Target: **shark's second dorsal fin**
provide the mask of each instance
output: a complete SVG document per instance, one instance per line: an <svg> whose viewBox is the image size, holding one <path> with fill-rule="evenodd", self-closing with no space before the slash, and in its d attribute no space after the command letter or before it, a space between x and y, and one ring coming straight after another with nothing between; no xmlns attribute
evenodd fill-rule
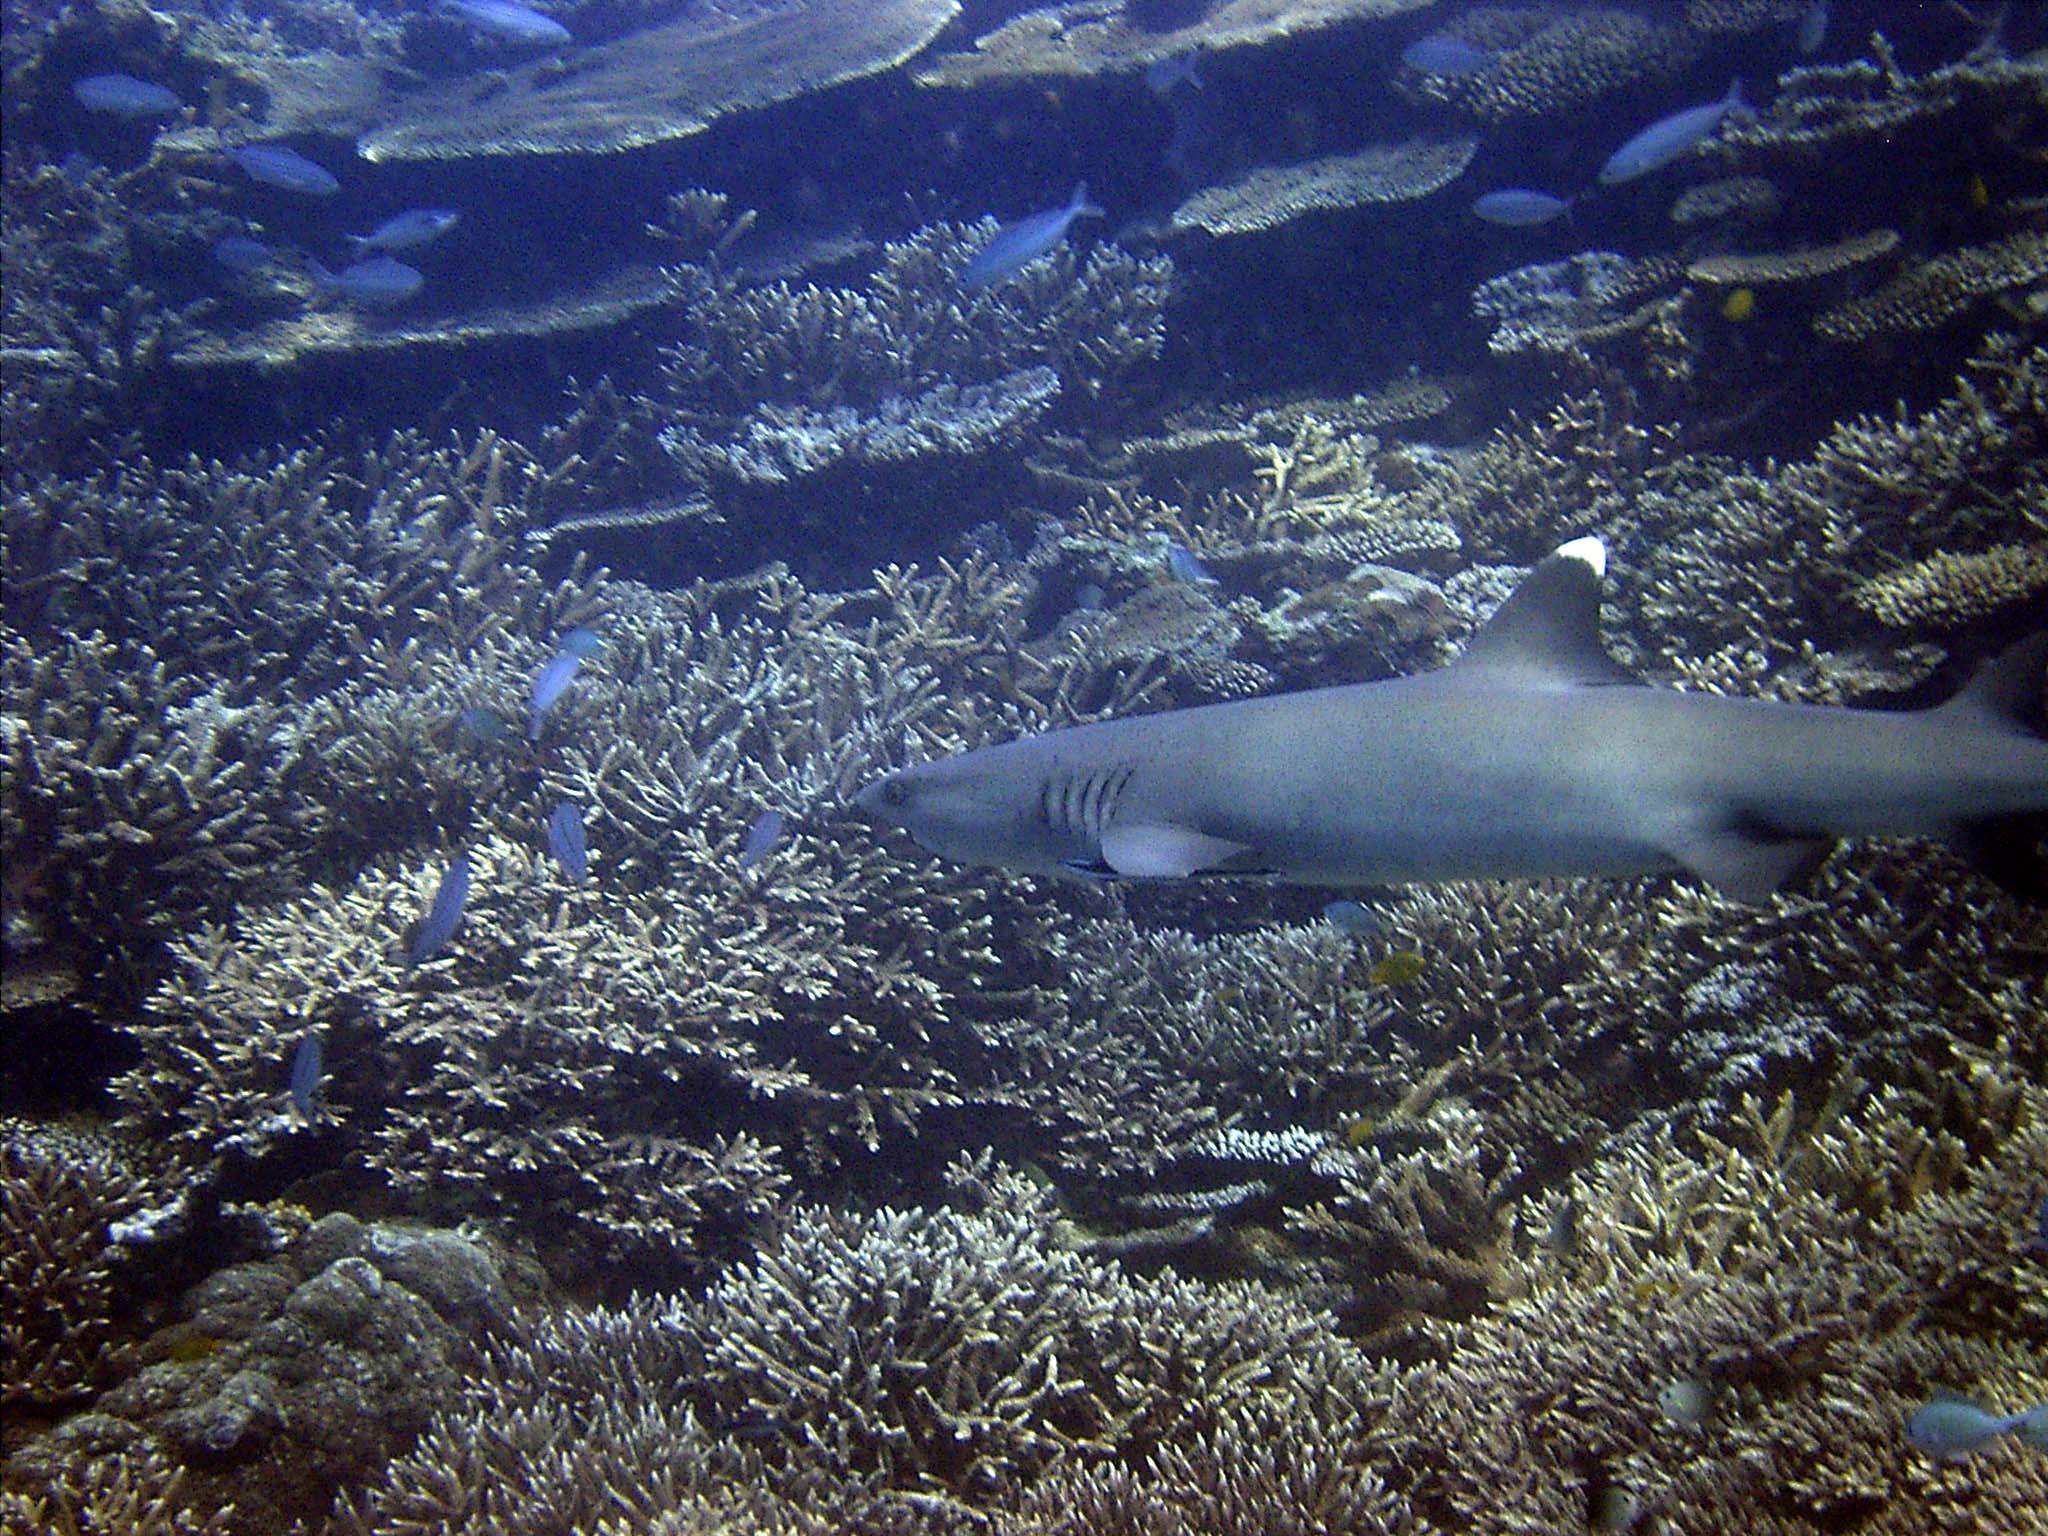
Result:
<svg viewBox="0 0 2048 1536"><path fill-rule="evenodd" d="M1606 560L1604 544L1589 535L1566 543L1541 562L1484 624L1453 666L1460 672L1504 674L1531 684L1602 686L1640 682L1605 651L1599 635L1599 607Z"/></svg>

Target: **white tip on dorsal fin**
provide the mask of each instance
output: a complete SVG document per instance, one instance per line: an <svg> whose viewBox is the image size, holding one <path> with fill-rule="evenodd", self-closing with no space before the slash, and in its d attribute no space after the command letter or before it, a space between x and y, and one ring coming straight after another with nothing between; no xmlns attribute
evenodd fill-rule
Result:
<svg viewBox="0 0 2048 1536"><path fill-rule="evenodd" d="M1604 542L1594 535L1584 535L1557 546L1554 556L1578 560L1591 567L1596 577L1604 578L1607 567L1607 554Z"/></svg>
<svg viewBox="0 0 2048 1536"><path fill-rule="evenodd" d="M1600 584L1606 570L1606 549L1600 538L1588 535L1568 541L1541 562L1480 630L1455 666L1469 674L1512 678L1532 686L1600 686L1637 681L1606 654L1599 636Z"/></svg>

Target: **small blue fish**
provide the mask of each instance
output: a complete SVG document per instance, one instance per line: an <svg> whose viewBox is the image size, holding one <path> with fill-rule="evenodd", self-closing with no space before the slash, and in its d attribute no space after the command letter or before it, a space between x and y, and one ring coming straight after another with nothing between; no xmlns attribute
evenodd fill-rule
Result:
<svg viewBox="0 0 2048 1536"><path fill-rule="evenodd" d="M558 649L586 659L599 653L603 648L604 642L601 636L592 628L580 626L565 633L558 644Z"/></svg>
<svg viewBox="0 0 2048 1536"><path fill-rule="evenodd" d="M583 656L574 650L562 650L555 655L536 677L531 689L531 709L528 732L528 739L537 739L545 719L567 691L583 661Z"/></svg>
<svg viewBox="0 0 2048 1536"><path fill-rule="evenodd" d="M332 173L295 151L280 145L259 144L239 146L226 153L253 181L283 190L308 196L327 196L338 192L340 183Z"/></svg>
<svg viewBox="0 0 2048 1536"><path fill-rule="evenodd" d="M316 1098L324 1072L324 1058L321 1036L317 1030L309 1030L301 1039L295 1053L289 1081L289 1090L293 1105L302 1119L310 1120L314 1112Z"/></svg>
<svg viewBox="0 0 2048 1536"><path fill-rule="evenodd" d="M213 259L221 266L233 272L250 273L260 270L274 263L277 257L270 247L261 241L242 235L229 235L217 241L212 249Z"/></svg>
<svg viewBox="0 0 2048 1536"><path fill-rule="evenodd" d="M2048 1254L2048 1197L2044 1197L2036 1209L2036 1232L2030 1246L2037 1252Z"/></svg>
<svg viewBox="0 0 2048 1536"><path fill-rule="evenodd" d="M1949 1458L1967 1456L2006 1434L2017 1431L2021 1439L2032 1448L2048 1450L2048 1403L2010 1416L1993 1414L1973 1403L1953 1398L1938 1398L1916 1411L1907 1422L1906 1435L1910 1445L1928 1455Z"/></svg>
<svg viewBox="0 0 2048 1536"><path fill-rule="evenodd" d="M1658 1391L1657 1398L1659 1409L1671 1421L1689 1429L1697 1429L1703 1426L1712 1413L1714 1396L1711 1384L1695 1377L1669 1382Z"/></svg>
<svg viewBox="0 0 2048 1536"><path fill-rule="evenodd" d="M1689 108L1659 119L1630 137L1607 159L1597 178L1602 185L1609 185L1641 177L1660 168L1699 145L1716 132L1729 113L1745 106L1738 78L1721 100Z"/></svg>
<svg viewBox="0 0 2048 1536"><path fill-rule="evenodd" d="M1797 45L1802 54L1811 54L1819 50L1825 42L1829 23L1829 11L1825 0L1812 0L1800 17L1797 32Z"/></svg>
<svg viewBox="0 0 2048 1536"><path fill-rule="evenodd" d="M1402 61L1411 68L1426 75L1452 77L1470 75L1486 68L1494 61L1495 52L1461 38L1441 33L1432 33L1409 44L1402 52Z"/></svg>
<svg viewBox="0 0 2048 1536"><path fill-rule="evenodd" d="M496 711L483 707L470 707L461 711L457 717L457 722L462 731L476 740L495 745L506 744L514 738L513 725Z"/></svg>
<svg viewBox="0 0 2048 1536"><path fill-rule="evenodd" d="M417 966L432 958L451 938L459 924L470 888L470 864L465 854L451 863L441 879L428 913L422 921L409 951L410 964Z"/></svg>
<svg viewBox="0 0 2048 1536"><path fill-rule="evenodd" d="M531 8L505 0L440 0L440 8L461 18L480 30L507 41L554 46L573 41L572 34L561 23Z"/></svg>
<svg viewBox="0 0 2048 1536"><path fill-rule="evenodd" d="M1335 927L1347 933L1359 936L1375 935L1383 931L1384 923L1376 910L1358 901L1346 899L1330 902L1322 908L1322 917Z"/></svg>
<svg viewBox="0 0 2048 1536"><path fill-rule="evenodd" d="M1217 584L1217 580L1196 555L1180 543L1169 543L1166 553L1166 562L1171 573L1176 580L1189 584Z"/></svg>
<svg viewBox="0 0 2048 1536"><path fill-rule="evenodd" d="M376 307L395 305L413 297L425 283L424 275L415 268L387 256L378 256L349 266L339 273L332 272L316 261L308 264L319 293L359 304Z"/></svg>
<svg viewBox="0 0 2048 1536"><path fill-rule="evenodd" d="M461 217L456 210L437 208L423 208L405 211L384 221L368 235L347 237L358 256L374 251L390 251L414 248L430 243L455 227Z"/></svg>
<svg viewBox="0 0 2048 1536"><path fill-rule="evenodd" d="M750 827L744 839L739 864L741 871L749 871L762 861L774 848L782 837L786 820L779 810L770 809L761 814Z"/></svg>
<svg viewBox="0 0 2048 1536"><path fill-rule="evenodd" d="M108 73L84 77L73 81L71 88L74 98L88 110L107 115L132 119L167 115L182 110L183 101L165 86L120 73Z"/></svg>
<svg viewBox="0 0 2048 1536"><path fill-rule="evenodd" d="M581 883L588 874L587 846L580 810L567 802L558 804L550 814L547 824L547 839L550 852L563 872L574 882Z"/></svg>
<svg viewBox="0 0 2048 1536"><path fill-rule="evenodd" d="M1104 210L1088 202L1084 183L1078 183L1067 206L1028 215L1002 228L963 269L958 280L963 290L977 290L1008 278L1039 257L1045 255L1064 240L1073 221L1084 216L1101 216Z"/></svg>
<svg viewBox="0 0 2048 1536"><path fill-rule="evenodd" d="M1484 194L1473 201L1472 212L1486 222L1508 227L1529 227L1545 224L1569 212L1572 201L1539 191L1526 189L1504 189Z"/></svg>

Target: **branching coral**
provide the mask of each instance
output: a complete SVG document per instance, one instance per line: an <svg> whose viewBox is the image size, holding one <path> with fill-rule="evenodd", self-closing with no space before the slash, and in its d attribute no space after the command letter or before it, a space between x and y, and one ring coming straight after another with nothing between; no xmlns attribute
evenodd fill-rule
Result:
<svg viewBox="0 0 2048 1536"><path fill-rule="evenodd" d="M0 1398L13 1410L54 1408L76 1401L107 1385L125 1349L116 1296L123 1258L113 1230L163 1194L169 1180L112 1138L47 1128L12 1119L0 1121L0 1287L8 1301L0 1325Z"/></svg>
<svg viewBox="0 0 2048 1536"><path fill-rule="evenodd" d="M296 796L297 755L276 737L282 713L275 704L182 670L145 645L128 651L97 634L42 649L10 633L0 668L7 709L0 719L7 788L0 817L13 878L36 893L39 919L61 939L117 949L216 909L243 886L289 879L309 815Z"/></svg>
<svg viewBox="0 0 2048 1536"><path fill-rule="evenodd" d="M1968 1491L1934 1464L1897 1454L1903 1417L1940 1388L1993 1391L1999 1401L2036 1402L2048 1384L2025 1341L2042 1326L2041 1295L2027 1284L2017 1242L2036 1200L2046 1103L1987 1061L1969 1070L1977 1095L1961 1123L1984 1149L1969 1151L1911 1100L1881 1095L1850 1116L1801 1131L1789 1099L1768 1116L1753 1104L1694 1154L1660 1137L1625 1147L1574 1184L1578 1218L1572 1254L1533 1250L1515 1265L1529 1293L1474 1326L1434 1328L1448 1363L1405 1380L1385 1421L1432 1445L1453 1425L1487 1425L1460 1456L1412 1464L1401 1489L1425 1519L1471 1531L1565 1528L1623 1503L1704 1529L1820 1530L1841 1519L1897 1518L1868 1528L1923 1529L1909 1513L1933 1488L1963 1521L1995 1523L1995 1510L2020 1508L2040 1481L2024 1457L1979 1459ZM1679 1381L1697 1383L1708 1407L1686 1424L1659 1412L1657 1389ZM1932 1183L1899 1182L1902 1152L1945 1143Z"/></svg>
<svg viewBox="0 0 2048 1536"><path fill-rule="evenodd" d="M676 418L661 440L683 469L696 475L782 480L844 458L878 461L1017 444L1059 392L1092 397L1117 373L1158 354L1173 266L1164 258L1136 259L1112 247L1098 247L1083 260L1065 245L1000 285L969 294L958 287L958 272L996 230L988 221L978 226L935 225L883 248L873 275L858 289L775 283L746 289L711 266L685 264L670 272L681 317L681 340L666 355L668 403Z"/></svg>

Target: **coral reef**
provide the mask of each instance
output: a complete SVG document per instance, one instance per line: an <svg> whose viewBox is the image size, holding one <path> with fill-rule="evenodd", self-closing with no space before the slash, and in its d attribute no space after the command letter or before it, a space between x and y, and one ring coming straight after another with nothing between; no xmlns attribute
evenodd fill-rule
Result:
<svg viewBox="0 0 2048 1536"><path fill-rule="evenodd" d="M822 4L772 3L739 8L691 7L671 20L584 51L572 71L550 58L453 86L443 81L392 101L358 141L358 152L370 162L531 154L616 152L700 133L719 117L890 69L920 51L959 11L957 0L829 0Z"/></svg>
<svg viewBox="0 0 2048 1536"><path fill-rule="evenodd" d="M1424 76L1407 87L1426 99L1450 103L1488 123L1561 114L1642 82L1683 68L1697 55L1702 41L1673 22L1597 5L1558 14L1541 8L1481 5L1461 14L1447 33L1495 55L1482 67L1467 73Z"/></svg>
<svg viewBox="0 0 2048 1536"><path fill-rule="evenodd" d="M8 1119L0 1121L0 1281L8 1302L0 1326L0 1398L12 1413L60 1408L87 1398L112 1382L126 1345L119 1295L126 1256L116 1244L115 1229L177 1186L178 1171L156 1168L110 1137Z"/></svg>
<svg viewBox="0 0 2048 1536"><path fill-rule="evenodd" d="M107 1495L93 1490L95 1480L118 1486L121 1468L179 1466L185 1475L161 1495L191 1509L195 1526L211 1510L230 1511L223 1527L236 1533L275 1530L325 1509L338 1486L355 1480L410 1442L468 1375L483 1338L510 1325L510 1297L491 1252L453 1233L363 1223L337 1213L308 1226L271 1257L219 1270L182 1299L179 1318L143 1346L143 1367L53 1433L9 1459L9 1484L76 1521ZM96 1470L78 1487L80 1461Z"/></svg>
<svg viewBox="0 0 2048 1536"><path fill-rule="evenodd" d="M1236 884L1058 882L945 865L847 815L853 792L884 768L1061 724L1439 666L1561 539L1607 541L1609 649L1655 683L1817 703L1943 690L2030 623L2048 586L2037 17L2013 15L2014 57L1946 8L1904 9L1853 58L1795 67L1665 181L1604 192L1543 233L1481 229L1441 186L1524 145L1563 172L1743 51L1788 57L1793 0L1700 0L1664 12L1484 6L1433 17L1412 0L1086 0L991 22L991 6L561 1L577 45L527 60L443 14L359 12L332 0L161 14L133 0L9 0L8 18L0 691L8 1120L0 1121L0 1530L611 1535L1248 1536L1619 1529L1802 1536L2018 1528L2048 1499L2043 1460L2008 1444L1947 1464L1902 1442L1902 1419L1940 1391L2014 1409L2048 1396L2038 1206L2048 1133L2041 919L1933 843L1851 842L1791 891L1742 907L1675 877L1330 894ZM270 227L208 156L286 130L369 154L338 202L276 221L310 255L378 208L464 196L465 242L488 211L586 177L590 223L441 248L487 307L426 317L297 312L303 273L256 294L219 277L212 242ZM1085 228L998 285L959 283L1001 225L956 210L1039 208L1085 174L1139 256ZM88 117L69 89L87 60L170 82L188 106L146 123ZM1436 22L1475 67L1432 74L1396 57ZM466 902L437 945L415 940L458 856ZM588 867L545 832L566 807L587 839ZM1137 76L1201 51L1208 82Z"/></svg>
<svg viewBox="0 0 2048 1536"><path fill-rule="evenodd" d="M1172 24L1163 25L1126 0L1075 0L1069 3L1026 11L977 39L971 51L943 53L919 69L917 79L927 86L965 87L1035 78L1135 71L1157 61L1198 51L1212 52L1278 41L1347 23L1395 17L1424 7L1430 0L1225 0L1189 15L1171 16Z"/></svg>

